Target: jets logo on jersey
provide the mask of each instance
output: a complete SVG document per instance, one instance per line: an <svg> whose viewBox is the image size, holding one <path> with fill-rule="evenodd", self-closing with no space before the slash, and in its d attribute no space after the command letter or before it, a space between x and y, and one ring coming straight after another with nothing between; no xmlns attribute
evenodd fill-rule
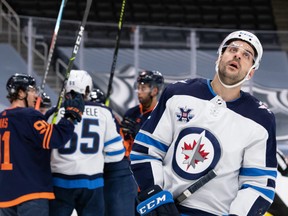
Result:
<svg viewBox="0 0 288 216"><path fill-rule="evenodd" d="M173 170L181 177L185 179L195 180L206 174L207 172L215 167L219 160L221 155L221 150L220 145L216 137L209 131L202 128L193 127L189 127L181 131L175 143L173 159L172 164Z"/></svg>
<svg viewBox="0 0 288 216"><path fill-rule="evenodd" d="M186 108L183 108L179 107L180 112L176 113L176 115L178 119L178 121L185 122L189 122L194 116L194 115L190 113L193 110L189 108L184 107Z"/></svg>
<svg viewBox="0 0 288 216"><path fill-rule="evenodd" d="M183 164L187 164L187 169L185 170L188 170L191 165L194 169L195 168L197 163L202 162L208 158L206 157L209 153L210 152L205 152L205 149L202 150L204 144L201 144L202 137L204 136L205 132L206 131L203 131L200 136L200 137L196 143L196 140L193 141L193 144L186 144L188 143L184 142L184 147L180 147L182 148L182 154L186 155L185 156L185 161L184 159Z"/></svg>

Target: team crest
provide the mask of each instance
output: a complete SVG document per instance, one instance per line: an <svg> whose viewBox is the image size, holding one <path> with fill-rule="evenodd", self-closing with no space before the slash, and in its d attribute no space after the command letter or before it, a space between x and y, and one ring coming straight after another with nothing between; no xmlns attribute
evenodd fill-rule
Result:
<svg viewBox="0 0 288 216"><path fill-rule="evenodd" d="M184 108L179 107L181 108L179 108L180 112L176 113L176 115L178 119L178 121L184 122L188 122L195 116L189 112L193 111L192 110L192 109L186 107Z"/></svg>
<svg viewBox="0 0 288 216"><path fill-rule="evenodd" d="M208 159L207 157L209 154L209 152L205 152L205 148L203 142L201 145L201 142L203 135L205 132L205 131L201 134L200 138L197 141L195 140L194 139L192 144L186 144L188 143L184 142L184 147L180 147L182 148L182 154L186 155L185 156L185 161L184 159L183 164L187 164L187 169L185 170L188 170L191 165L194 169L196 167L196 163L197 164L204 161L204 160Z"/></svg>
<svg viewBox="0 0 288 216"><path fill-rule="evenodd" d="M220 159L221 154L221 150L220 145L216 137L209 131L202 128L190 127L191 128L186 128L180 132L175 144L174 154L172 163L173 169L179 176L185 179L190 179L194 180L199 178L204 175L210 170L214 168Z"/></svg>

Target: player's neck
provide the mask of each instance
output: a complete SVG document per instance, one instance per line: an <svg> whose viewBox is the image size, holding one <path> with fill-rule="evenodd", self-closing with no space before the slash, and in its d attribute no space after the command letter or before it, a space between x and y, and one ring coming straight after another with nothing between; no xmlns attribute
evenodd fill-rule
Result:
<svg viewBox="0 0 288 216"><path fill-rule="evenodd" d="M16 100L11 103L11 108L22 107L26 107L25 104L26 103L22 100Z"/></svg>
<svg viewBox="0 0 288 216"><path fill-rule="evenodd" d="M239 86L238 86L234 88L227 88L222 85L219 81L218 78L214 78L211 83L211 86L214 92L218 95L225 101L232 101L240 97L240 91L241 87Z"/></svg>
<svg viewBox="0 0 288 216"><path fill-rule="evenodd" d="M142 111L144 112L152 110L156 105L157 101L156 98L153 98L151 103L149 104L145 104L147 105L142 104Z"/></svg>

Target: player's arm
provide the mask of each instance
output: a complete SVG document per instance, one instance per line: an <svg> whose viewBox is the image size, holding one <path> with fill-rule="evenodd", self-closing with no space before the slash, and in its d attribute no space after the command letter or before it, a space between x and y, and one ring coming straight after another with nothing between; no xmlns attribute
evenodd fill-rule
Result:
<svg viewBox="0 0 288 216"><path fill-rule="evenodd" d="M64 117L56 124L52 124L48 123L43 115L37 114L34 119L33 126L33 130L37 139L41 142L44 149L57 148L61 147L71 139L73 135L75 122L80 122L82 118L82 114L84 110L84 105L85 107L84 101L82 95L78 94L73 98L66 99L64 103L64 110L65 108Z"/></svg>
<svg viewBox="0 0 288 216"><path fill-rule="evenodd" d="M104 141L104 149L105 163L115 162L120 161L124 158L125 149L123 144L123 140L119 133L118 133L114 117L112 113L108 108L103 111L106 113L106 125Z"/></svg>
<svg viewBox="0 0 288 216"><path fill-rule="evenodd" d="M140 130L136 135L130 156L131 160L131 165L134 175L139 186L142 191L154 185L159 185L161 188L163 185L163 160L167 152L172 141L173 125L172 121L170 117L169 108L166 107L167 98L169 98L165 90L162 94L158 104L152 112L149 118L145 121Z"/></svg>
<svg viewBox="0 0 288 216"><path fill-rule="evenodd" d="M230 207L230 214L241 215L262 215L266 212L273 201L275 193L275 182L277 174L276 146L275 129L275 121L272 117L271 120L266 126L266 130L261 127L255 128L252 133L256 135L252 137L251 144L244 151L242 167L239 173L239 190L237 195Z"/></svg>

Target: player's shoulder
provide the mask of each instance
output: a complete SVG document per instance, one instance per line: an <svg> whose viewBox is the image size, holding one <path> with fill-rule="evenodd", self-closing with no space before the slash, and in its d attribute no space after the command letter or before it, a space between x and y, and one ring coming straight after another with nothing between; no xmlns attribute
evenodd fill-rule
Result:
<svg viewBox="0 0 288 216"><path fill-rule="evenodd" d="M140 108L139 104L135 106L130 108L125 112L124 116L128 116L129 117L134 116L135 113L140 113Z"/></svg>
<svg viewBox="0 0 288 216"><path fill-rule="evenodd" d="M96 102L89 101L85 101L85 111L87 107L88 108L96 108L99 112L106 113L113 113L112 109L104 104Z"/></svg>
<svg viewBox="0 0 288 216"><path fill-rule="evenodd" d="M247 110L244 112L247 112L251 119L255 120L255 121L266 125L275 124L275 117L273 112L269 109L268 105L263 102L252 95L244 91L242 96L245 98L246 103L245 104L245 109L243 106L243 109Z"/></svg>
<svg viewBox="0 0 288 216"><path fill-rule="evenodd" d="M166 94L168 98L174 95L190 95L194 93L192 92L198 91L202 91L200 90L204 88L208 90L207 85L208 80L207 79L199 78L196 78L192 79L188 79L177 81L173 83L167 85L167 86L163 92L163 94Z"/></svg>
<svg viewBox="0 0 288 216"><path fill-rule="evenodd" d="M174 82L167 85L167 87L171 88L186 87L184 86L195 85L203 85L201 84L207 85L207 79L201 78L189 78L191 79L178 80Z"/></svg>
<svg viewBox="0 0 288 216"><path fill-rule="evenodd" d="M43 114L37 110L31 107L18 107L10 110L14 115L18 115L22 117L29 116L39 116L43 117Z"/></svg>
<svg viewBox="0 0 288 216"><path fill-rule="evenodd" d="M85 106L96 107L98 107L102 109L108 109L109 111L109 107L105 106L104 104L92 101L85 101Z"/></svg>
<svg viewBox="0 0 288 216"><path fill-rule="evenodd" d="M260 100L254 96L246 92L243 92L243 96L245 97L247 102L247 106L248 106L252 109L257 110L257 111L262 113L266 115L273 115L273 112L269 109L268 105Z"/></svg>

